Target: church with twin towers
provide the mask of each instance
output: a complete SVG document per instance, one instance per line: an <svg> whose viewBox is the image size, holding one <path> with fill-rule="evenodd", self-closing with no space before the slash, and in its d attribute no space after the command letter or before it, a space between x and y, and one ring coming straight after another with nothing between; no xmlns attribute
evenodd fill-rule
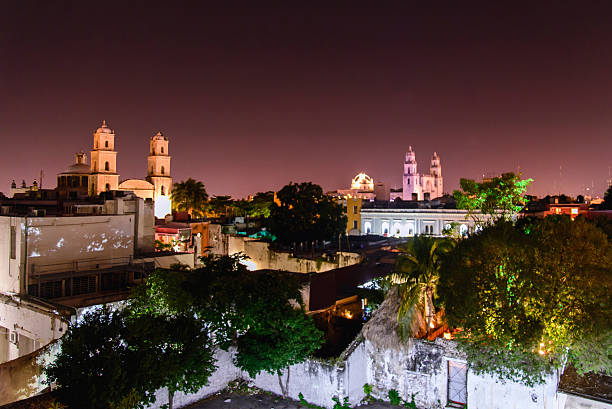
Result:
<svg viewBox="0 0 612 409"><path fill-rule="evenodd" d="M403 181L401 195L401 199L405 201L410 200L430 200L440 197L444 195L440 158L436 152L434 152L430 162L429 173L419 173L417 167L416 155L411 146L409 146L408 152L406 152L403 175ZM398 193L396 197L400 197ZM392 201L395 197L391 197Z"/></svg>
<svg viewBox="0 0 612 409"><path fill-rule="evenodd" d="M91 162L88 167L87 162L87 155L82 152L75 154L76 162L64 172L58 174L58 192L67 199L76 199L85 196L97 196L101 193L109 191L131 191L141 198L154 200L156 216L161 217L170 212L170 196L172 188L172 179L170 169L171 158L169 154L169 140L160 131L150 138L149 154L147 158L147 175L145 179L127 179L120 181L117 166L117 152L115 148L115 133L104 120L101 125L93 134L93 148L90 152Z"/></svg>

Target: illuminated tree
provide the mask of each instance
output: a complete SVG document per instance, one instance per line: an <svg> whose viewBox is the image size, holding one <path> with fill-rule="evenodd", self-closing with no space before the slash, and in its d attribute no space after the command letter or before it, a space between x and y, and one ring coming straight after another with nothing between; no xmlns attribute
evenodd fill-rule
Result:
<svg viewBox="0 0 612 409"><path fill-rule="evenodd" d="M231 215L235 207L235 202L231 198L231 196L226 195L224 196L214 196L210 199L209 204L209 210L213 216L218 217L227 217Z"/></svg>
<svg viewBox="0 0 612 409"><path fill-rule="evenodd" d="M273 205L268 223L271 232L277 237L280 242L285 244L311 242L321 240L336 240L346 229L347 218L341 206L332 198L324 194L320 186L307 182L297 184L290 183L285 186L276 194L280 204Z"/></svg>
<svg viewBox="0 0 612 409"><path fill-rule="evenodd" d="M427 327L426 332L429 336L431 323L435 313L435 309L433 301L439 276L440 258L444 253L448 252L454 242L427 236L418 236L400 247L401 253L396 262L395 271L389 279L396 285L400 298L400 306L398 312L398 318L400 333L402 337L410 335L409 331L417 315L424 314Z"/></svg>
<svg viewBox="0 0 612 409"><path fill-rule="evenodd" d="M457 203L458 208L468 210L468 217L472 217L477 223L482 224L485 220L478 213L491 216L493 221L498 219L513 220L518 213L522 210L525 204L524 195L528 185L534 180L530 179L522 180L519 175L512 173L505 173L498 177L492 178L479 183L471 179L460 179L460 185L462 190L455 190L453 195Z"/></svg>
<svg viewBox="0 0 612 409"><path fill-rule="evenodd" d="M566 358L580 371L604 371L612 374L612 306L609 294L612 290L612 247L606 235L592 224L578 217L574 222L568 217L548 217L542 220L521 219L516 225L506 221L500 221L483 229L479 234L461 241L442 262L438 290L449 324L464 329L458 341L466 352L471 366L478 372L493 372L504 378L522 381L529 384L541 381L544 373L562 365Z"/></svg>
<svg viewBox="0 0 612 409"><path fill-rule="evenodd" d="M208 204L208 195L202 182L190 178L185 181L174 183L173 189L171 195L172 202L175 209L179 211L186 211L193 217L204 217Z"/></svg>

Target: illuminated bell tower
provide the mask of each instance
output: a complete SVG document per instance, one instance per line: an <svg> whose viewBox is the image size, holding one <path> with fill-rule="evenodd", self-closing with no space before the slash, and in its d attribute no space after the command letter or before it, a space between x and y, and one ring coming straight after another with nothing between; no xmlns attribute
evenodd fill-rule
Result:
<svg viewBox="0 0 612 409"><path fill-rule="evenodd" d="M118 185L119 175L116 168L116 161L117 153L114 149L114 141L115 133L107 125L105 120L93 135L94 139L94 148L91 152L91 171L89 193L92 196L96 196L105 191L118 190Z"/></svg>
<svg viewBox="0 0 612 409"><path fill-rule="evenodd" d="M147 179L154 187L154 191L153 198L155 202L155 213L156 217L163 217L170 212L170 197L172 186L172 179L170 171L170 162L171 158L168 154L168 138L159 132L150 139L150 152L147 162Z"/></svg>
<svg viewBox="0 0 612 409"><path fill-rule="evenodd" d="M443 194L443 180L441 172L441 168L440 159L437 153L438 152L434 152L431 162L430 169L430 175L434 177L434 190L431 197L441 197Z"/></svg>
<svg viewBox="0 0 612 409"><path fill-rule="evenodd" d="M404 164L403 183L402 200L413 200L413 194L417 194L417 200L421 200L420 194L419 177L417 170L417 164L414 151L410 145L409 147Z"/></svg>

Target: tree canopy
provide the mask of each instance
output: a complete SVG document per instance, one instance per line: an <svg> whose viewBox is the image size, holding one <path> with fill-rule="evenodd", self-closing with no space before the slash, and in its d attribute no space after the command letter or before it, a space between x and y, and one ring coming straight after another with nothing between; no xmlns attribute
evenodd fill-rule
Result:
<svg viewBox="0 0 612 409"><path fill-rule="evenodd" d="M600 205L600 209L605 210L612 210L612 186L610 186L607 190L604 195L604 202Z"/></svg>
<svg viewBox="0 0 612 409"><path fill-rule="evenodd" d="M290 183L282 188L277 194L280 205L276 204L272 208L269 223L270 231L277 237L280 242L285 244L337 239L338 235L345 232L347 220L342 207L332 198L323 194L321 186L308 182L297 184Z"/></svg>
<svg viewBox="0 0 612 409"><path fill-rule="evenodd" d="M478 223L483 223L484 219L476 212L479 212L484 215L488 215L494 220L500 219L511 220L522 210L525 204L524 195L528 186L533 180L531 179L521 179L521 175L516 175L513 172L505 173L500 176L484 180L480 183L470 179L461 178L460 181L461 190L454 190L453 195L457 203L457 207L461 209L467 209L469 216L474 218Z"/></svg>
<svg viewBox="0 0 612 409"><path fill-rule="evenodd" d="M543 219L522 219L514 225L510 222L501 220L495 224L484 228L481 232L459 242L456 248L445 257L441 266L438 290L450 325L464 329L458 339L462 348L466 351L471 366L478 372L495 372L501 377L531 383L541 381L542 374L563 364L566 357L580 372L599 371L612 372L612 247L606 235L593 224L581 218L572 221L569 217L550 217Z"/></svg>
<svg viewBox="0 0 612 409"><path fill-rule="evenodd" d="M204 217L208 204L208 195L202 182L190 178L185 181L174 183L173 189L171 195L173 205L176 210L188 212L192 217Z"/></svg>
<svg viewBox="0 0 612 409"><path fill-rule="evenodd" d="M61 386L57 393L60 401L72 407L105 408L142 408L155 401L155 390L167 386L171 395L176 391L193 392L206 385L209 377L215 368L212 349L208 334L201 322L186 316L167 317L133 314L129 310L113 311L105 307L85 313L80 322L70 328L66 335L62 338L61 351L55 361L45 369L49 383L54 382Z"/></svg>
<svg viewBox="0 0 612 409"><path fill-rule="evenodd" d="M149 277L146 284L140 288L133 302L133 308L153 314L189 314L206 323L213 332L216 344L225 349L232 345L237 345L236 365L253 375L261 371L279 372L280 368L303 361L323 344L322 334L314 325L313 320L305 315L298 280L286 273L269 272L261 273L248 271L238 255L217 257L205 257L201 268L166 271L160 270Z"/></svg>

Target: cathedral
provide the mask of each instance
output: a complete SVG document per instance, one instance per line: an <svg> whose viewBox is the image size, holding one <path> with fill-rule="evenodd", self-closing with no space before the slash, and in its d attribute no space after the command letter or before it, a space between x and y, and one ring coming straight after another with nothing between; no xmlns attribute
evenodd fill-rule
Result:
<svg viewBox="0 0 612 409"><path fill-rule="evenodd" d="M403 201L412 200L429 200L443 196L443 179L441 169L440 159L435 151L430 162L429 174L424 174L418 173L415 153L410 145L406 155L404 164L403 181L401 192L396 190L391 192L391 200L400 197Z"/></svg>
<svg viewBox="0 0 612 409"><path fill-rule="evenodd" d="M114 145L115 139L115 132L103 121L102 125L93 133L93 148L90 152L91 158L91 165L87 165L87 155L81 152L76 154L76 163L72 165L64 172L58 174L58 192L61 198L76 200L87 196L91 197L107 191L130 191L145 199L152 199L155 203L155 216L160 218L171 212L170 195L172 188L172 178L170 172L170 159L168 147L168 138L159 132L150 139L150 148L147 160L147 179L128 179L120 182L116 166L117 152Z"/></svg>

